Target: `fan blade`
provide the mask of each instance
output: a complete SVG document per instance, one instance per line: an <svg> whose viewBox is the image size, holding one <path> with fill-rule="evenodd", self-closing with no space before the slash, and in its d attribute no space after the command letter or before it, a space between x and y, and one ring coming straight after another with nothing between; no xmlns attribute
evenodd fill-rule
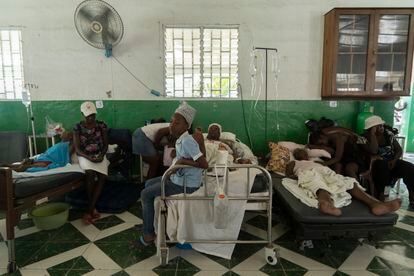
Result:
<svg viewBox="0 0 414 276"><path fill-rule="evenodd" d="M104 43L114 44L113 43L117 41L117 37L114 36L112 32L110 32L109 26L108 21L109 23L109 16L111 15L112 11L110 8L105 7L106 9L102 14L100 18L100 22L101 22L103 28L102 35L102 39Z"/></svg>
<svg viewBox="0 0 414 276"><path fill-rule="evenodd" d="M102 40L101 35L98 34L92 31L89 31L84 33L85 38L92 43L95 44L99 43L102 44ZM99 48L103 48L102 46Z"/></svg>
<svg viewBox="0 0 414 276"><path fill-rule="evenodd" d="M79 15L80 19L84 19L88 21L88 22L92 22L94 18L94 16L93 15L86 11L86 9L80 8L78 12L78 17Z"/></svg>

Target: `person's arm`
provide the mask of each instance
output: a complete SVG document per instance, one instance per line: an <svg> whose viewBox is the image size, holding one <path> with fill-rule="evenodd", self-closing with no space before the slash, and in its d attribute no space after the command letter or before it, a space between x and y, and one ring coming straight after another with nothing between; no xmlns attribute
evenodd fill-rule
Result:
<svg viewBox="0 0 414 276"><path fill-rule="evenodd" d="M388 162L388 166L391 170L392 169L395 167L397 160L401 158L403 154L403 153L402 149L400 145L396 139L393 139L394 154L394 158Z"/></svg>
<svg viewBox="0 0 414 276"><path fill-rule="evenodd" d="M208 169L208 163L205 157L200 150L198 143L195 140L192 136L190 136L191 138L183 140L182 142L182 146L184 151L187 155L191 156L191 160L190 158L182 158L175 163L176 164L186 165L204 169Z"/></svg>
<svg viewBox="0 0 414 276"><path fill-rule="evenodd" d="M307 148L312 149L320 149L325 150L331 154L332 155L334 155L335 152L333 148L326 146L320 145L306 144Z"/></svg>
<svg viewBox="0 0 414 276"><path fill-rule="evenodd" d="M287 165L285 171L286 177L292 178L293 179L297 179L297 177L294 173L294 171L295 161L290 161Z"/></svg>
<svg viewBox="0 0 414 276"><path fill-rule="evenodd" d="M108 138L107 129L106 127L102 129L103 143L103 147L101 153L96 158L92 158L96 161L93 161L98 163L103 161L105 155L106 155L108 148Z"/></svg>
<svg viewBox="0 0 414 276"><path fill-rule="evenodd" d="M76 154L79 156L83 157L93 162L92 158L81 150L80 145L80 137L79 132L75 130L73 136L73 142Z"/></svg>
<svg viewBox="0 0 414 276"><path fill-rule="evenodd" d="M324 162L323 165L328 166L335 164L340 162L343 156L345 143L346 141L346 136L342 135L336 135L335 140L335 150L334 157Z"/></svg>
<svg viewBox="0 0 414 276"><path fill-rule="evenodd" d="M194 139L195 139L199 146L200 150L204 156L205 158L206 154L206 150L204 142L204 138L202 132L197 129L196 130L193 135L192 135Z"/></svg>
<svg viewBox="0 0 414 276"><path fill-rule="evenodd" d="M153 141L155 147L158 148L161 146L160 143L163 137L168 136L170 134L170 130L169 127L167 127L159 129L155 135L154 139L154 143Z"/></svg>
<svg viewBox="0 0 414 276"><path fill-rule="evenodd" d="M378 140L376 135L376 131L377 127L375 126L369 130L367 137L368 143L364 145L361 145L363 149L367 152L371 154L377 154L378 152L379 145L378 144Z"/></svg>

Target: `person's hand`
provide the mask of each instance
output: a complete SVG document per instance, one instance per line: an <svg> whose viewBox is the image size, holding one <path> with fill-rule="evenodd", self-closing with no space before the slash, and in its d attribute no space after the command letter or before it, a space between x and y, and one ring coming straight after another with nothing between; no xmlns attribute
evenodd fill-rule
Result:
<svg viewBox="0 0 414 276"><path fill-rule="evenodd" d="M377 131L377 126L373 126L372 128L371 126L370 133L371 135L375 135Z"/></svg>
<svg viewBox="0 0 414 276"><path fill-rule="evenodd" d="M91 157L91 161L95 163L99 163L103 161L103 155L96 155Z"/></svg>
<svg viewBox="0 0 414 276"><path fill-rule="evenodd" d="M397 159L394 159L389 161L388 162L388 167L391 171L395 166L397 161Z"/></svg>
<svg viewBox="0 0 414 276"><path fill-rule="evenodd" d="M236 161L238 162L236 163L241 164L252 164L251 160L247 159L240 159Z"/></svg>

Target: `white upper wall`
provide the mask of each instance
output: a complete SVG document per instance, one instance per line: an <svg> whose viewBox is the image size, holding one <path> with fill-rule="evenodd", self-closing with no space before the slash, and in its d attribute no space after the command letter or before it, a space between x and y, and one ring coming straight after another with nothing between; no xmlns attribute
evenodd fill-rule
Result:
<svg viewBox="0 0 414 276"><path fill-rule="evenodd" d="M114 54L136 75L150 87L160 91L164 91L163 76L163 45L162 24L188 25L239 24L240 28L239 69L239 76L245 99L251 98L251 82L249 73L250 53L252 47L276 47L279 52L279 81L277 94L272 81L268 91L270 99L320 99L323 34L323 15L334 7L414 7L414 0L344 0L340 1L322 0L153 0L107 0L121 15L125 29L124 37L120 44L114 48ZM104 51L92 47L82 40L75 30L73 19L74 11L81 0L0 0L0 27L18 26L22 28L25 82L39 85L37 89L31 89L34 100L64 100L107 99L106 91L112 91L114 100L147 100L162 99L153 96L135 80L115 61L104 56Z"/></svg>

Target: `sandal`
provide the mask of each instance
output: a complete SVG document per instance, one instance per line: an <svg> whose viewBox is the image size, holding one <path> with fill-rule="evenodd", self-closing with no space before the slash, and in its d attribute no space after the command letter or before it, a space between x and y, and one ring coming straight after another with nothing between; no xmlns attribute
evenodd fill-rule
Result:
<svg viewBox="0 0 414 276"><path fill-rule="evenodd" d="M95 224L93 223L97 220L94 217L89 214L84 214L83 218L82 219L83 223L86 225Z"/></svg>

